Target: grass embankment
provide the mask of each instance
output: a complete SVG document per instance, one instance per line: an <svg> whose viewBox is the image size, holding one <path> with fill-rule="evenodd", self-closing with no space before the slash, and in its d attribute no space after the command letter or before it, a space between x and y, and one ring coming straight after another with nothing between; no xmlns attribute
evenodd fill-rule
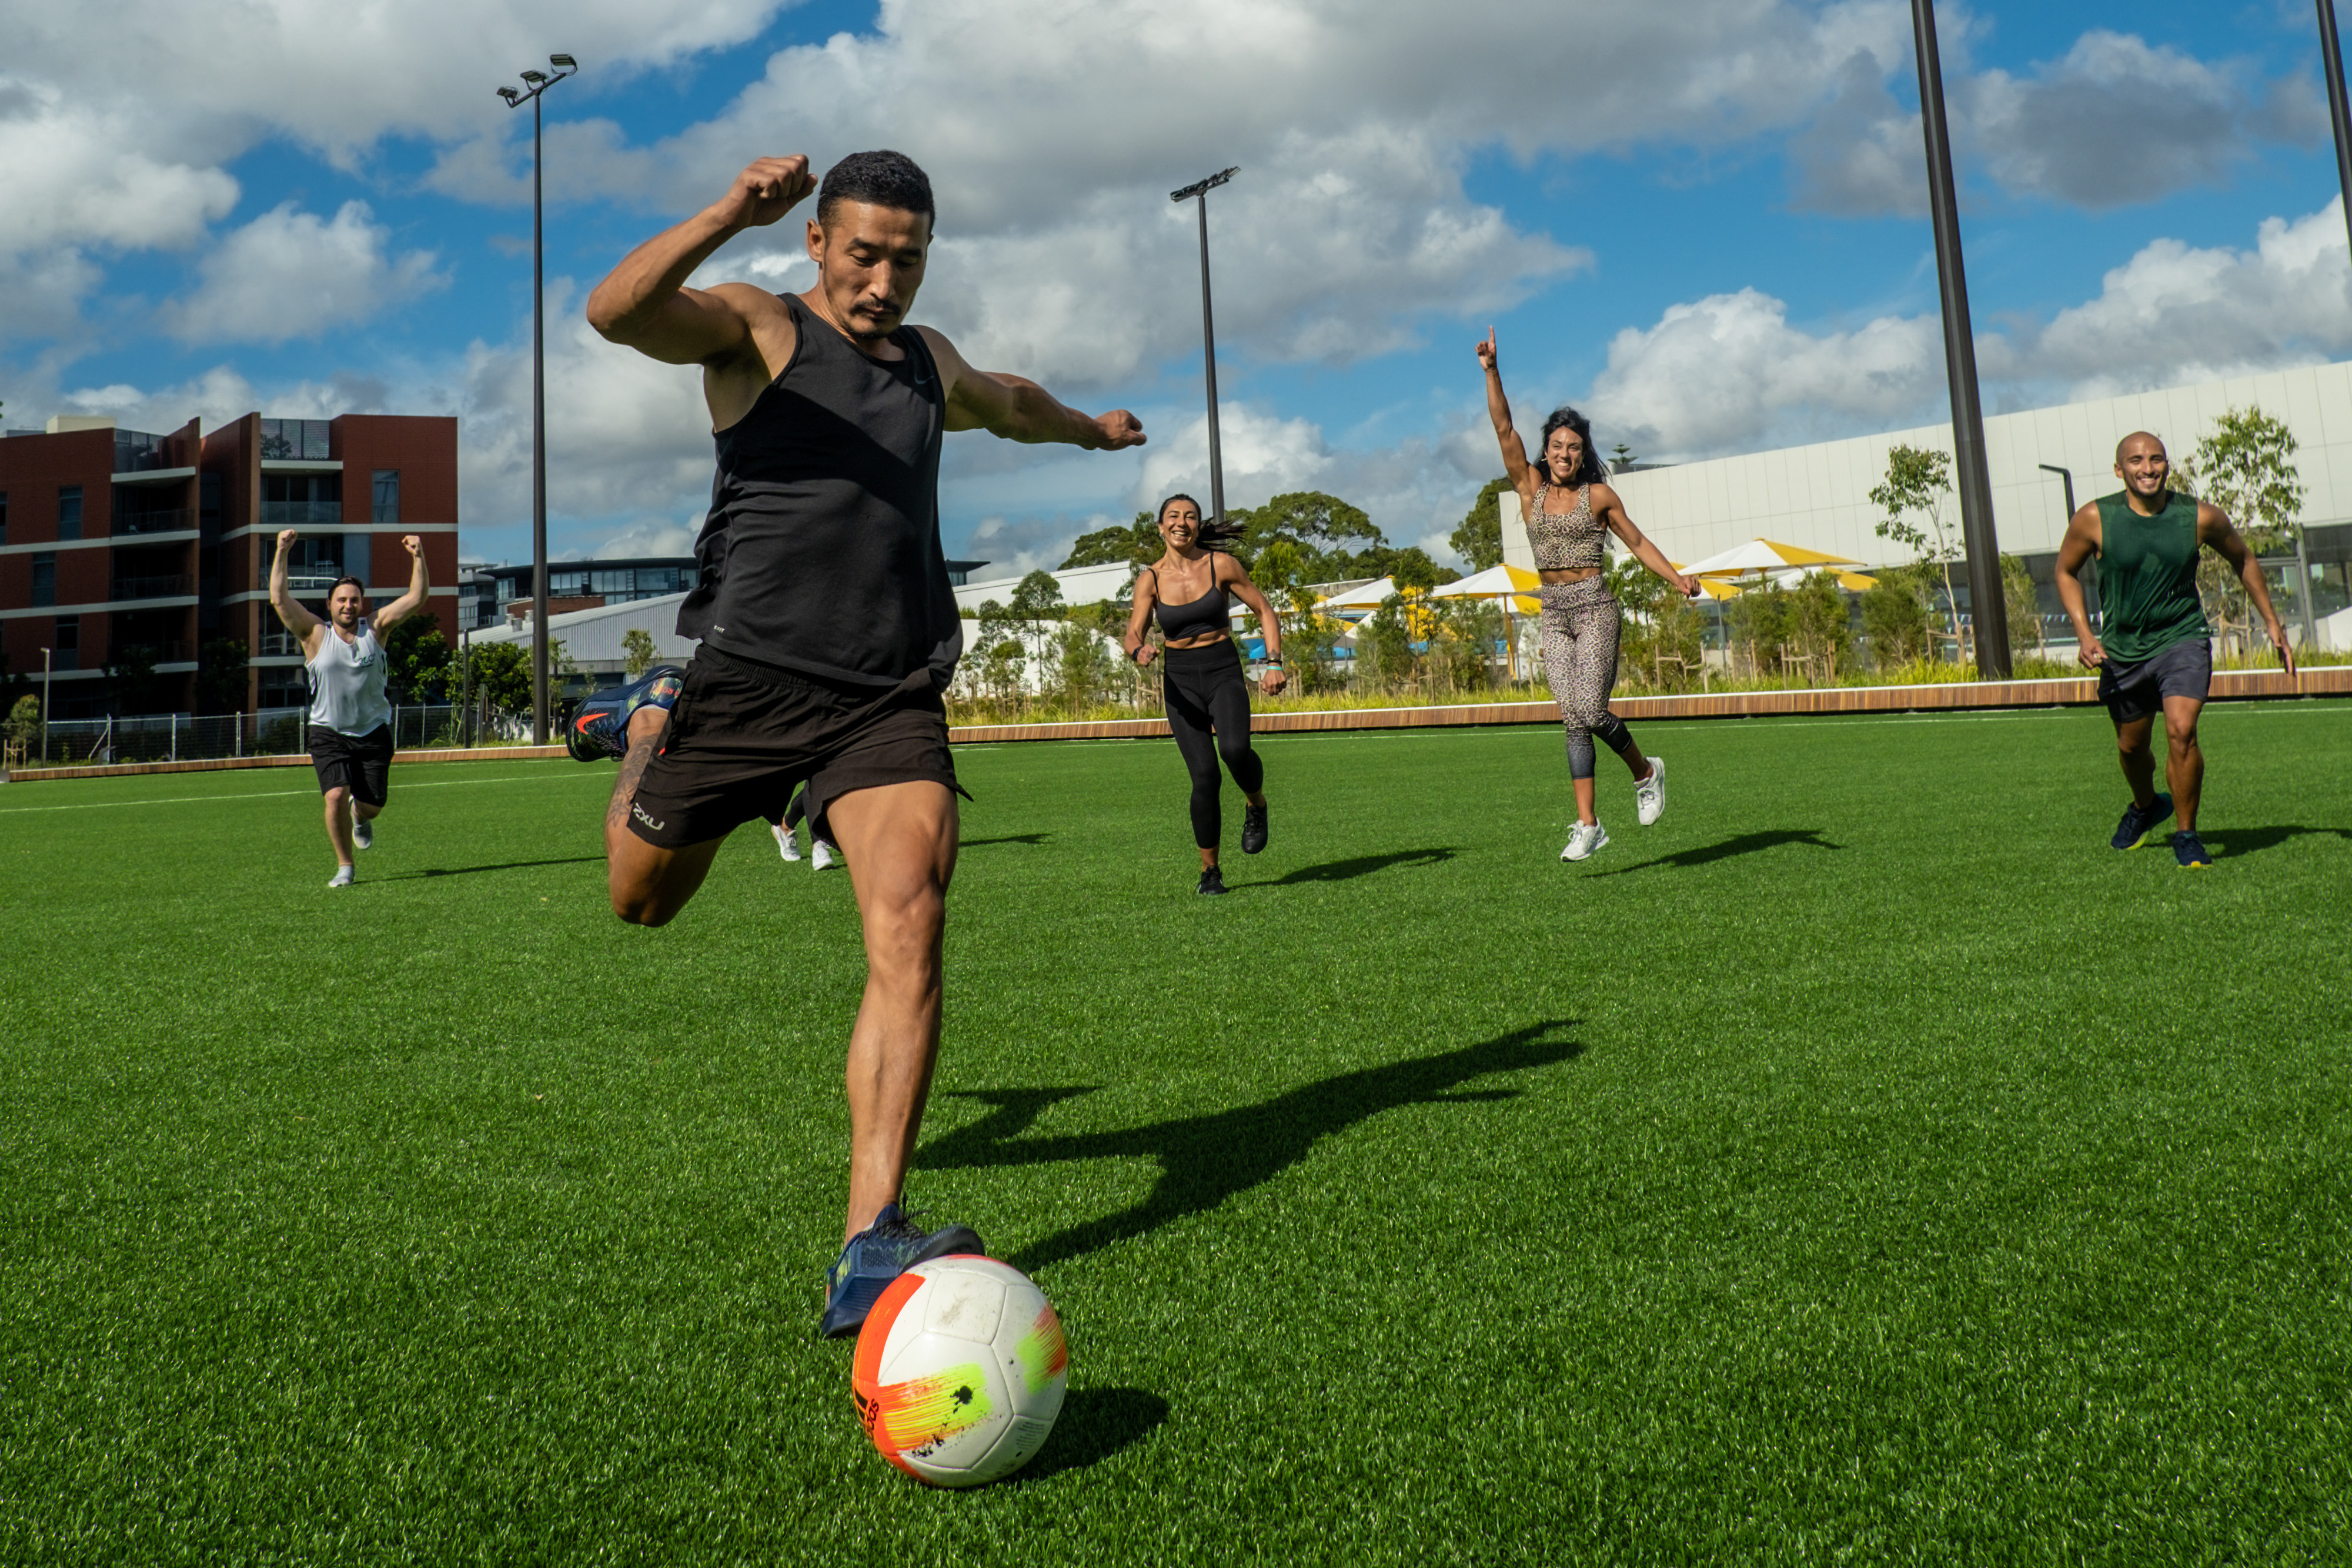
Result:
<svg viewBox="0 0 2352 1568"><path fill-rule="evenodd" d="M673 926L634 930L605 912L598 831L609 767L403 768L359 886L334 894L309 781L233 772L0 789L0 993L10 1064L0 1141L0 1563L1573 1562L2326 1562L2352 1539L2352 1316L2345 1298L2352 1109L2341 977L2352 862L2352 704L2217 707L2207 717L2209 872L2105 846L2122 796L2099 713L1639 726L1673 770L1665 820L1638 829L1622 770L1603 779L1612 845L1581 867L1559 862L1567 793L1556 733L1539 728L1269 737L1273 848L1230 862L1232 896L1195 898L1181 763L1165 741L974 747L949 950L947 1044L911 1197L1039 1275L1068 1322L1075 1386L1060 1428L1029 1472L978 1495L925 1493L879 1461L852 1419L847 1347L811 1338L843 1189L841 1049L864 977L848 879L782 864L753 825Z"/></svg>

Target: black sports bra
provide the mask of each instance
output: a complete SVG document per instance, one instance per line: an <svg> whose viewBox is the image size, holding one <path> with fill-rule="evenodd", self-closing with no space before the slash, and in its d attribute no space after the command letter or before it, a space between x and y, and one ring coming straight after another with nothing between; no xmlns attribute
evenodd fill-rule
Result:
<svg viewBox="0 0 2352 1568"><path fill-rule="evenodd" d="M1225 589L1215 582L1214 557L1211 558L1213 585L1208 593L1174 606L1162 600L1154 604L1154 615L1164 637L1171 639L1188 638L1210 632L1229 631L1230 607Z"/></svg>

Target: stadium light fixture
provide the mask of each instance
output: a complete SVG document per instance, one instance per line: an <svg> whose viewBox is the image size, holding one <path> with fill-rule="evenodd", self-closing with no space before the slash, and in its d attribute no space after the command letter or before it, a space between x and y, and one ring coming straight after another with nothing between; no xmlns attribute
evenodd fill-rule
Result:
<svg viewBox="0 0 2352 1568"><path fill-rule="evenodd" d="M1956 468L1977 661L1980 674L2007 680L2011 667L1982 420L1932 0L1911 0L1930 205L1941 292L1941 311L1955 444Z"/></svg>
<svg viewBox="0 0 2352 1568"><path fill-rule="evenodd" d="M1213 517L1221 523L1224 516L1219 432L1206 204L1207 192L1229 182L1239 172L1236 165L1171 193L1171 201L1179 204L1191 198L1198 201L1207 408L1207 430L1210 459L1211 503Z"/></svg>
<svg viewBox="0 0 2352 1568"><path fill-rule="evenodd" d="M533 744L546 745L550 729L545 428L544 407L543 241L543 120L539 99L549 88L579 70L576 61L570 55L552 55L550 63L558 68L553 76L530 68L519 73L530 89L526 92L504 85L496 90L511 109L528 102L533 107L533 331L532 493L534 581L532 645Z"/></svg>

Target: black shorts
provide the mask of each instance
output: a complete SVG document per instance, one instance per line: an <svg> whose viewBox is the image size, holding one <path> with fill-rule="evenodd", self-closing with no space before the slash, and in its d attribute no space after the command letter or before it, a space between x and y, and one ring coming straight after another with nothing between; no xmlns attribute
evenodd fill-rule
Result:
<svg viewBox="0 0 2352 1568"><path fill-rule="evenodd" d="M2202 634L2183 639L2143 660L2129 664L2108 657L2100 667L2098 693L2116 725L2131 723L2161 712L2164 698L2180 696L2206 701L2210 691L2211 670L2210 646Z"/></svg>
<svg viewBox="0 0 2352 1568"><path fill-rule="evenodd" d="M682 689L634 800L630 825L638 837L658 847L676 848L721 838L752 818L781 819L795 788L806 782L805 816L821 825L829 802L857 788L931 779L961 793L948 742L944 703L925 669L890 690L853 685L749 661L706 647L689 664Z"/></svg>
<svg viewBox="0 0 2352 1568"><path fill-rule="evenodd" d="M383 726L363 736L352 737L316 725L308 727L307 742L322 792L339 787L349 789L356 800L382 809L387 802L388 773L395 748L390 726Z"/></svg>

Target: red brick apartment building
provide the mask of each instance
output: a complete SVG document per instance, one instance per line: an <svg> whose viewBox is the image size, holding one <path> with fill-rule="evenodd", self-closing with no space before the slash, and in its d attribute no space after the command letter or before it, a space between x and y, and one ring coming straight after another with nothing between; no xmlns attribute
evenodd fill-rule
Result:
<svg viewBox="0 0 2352 1568"><path fill-rule="evenodd" d="M268 606L268 576L278 530L300 530L289 577L295 594L322 614L325 592L337 576L361 576L374 604L404 592L410 570L401 535L420 534L433 586L431 611L452 643L457 639L457 421L448 417L348 414L330 420L276 419L250 413L205 434L195 420L169 435L129 431L102 419L60 416L44 433L11 432L0 444L0 643L11 674L38 678L49 648L55 718L91 716L104 707L107 669L121 650L140 649L157 673L148 712L195 711L200 651L219 640L242 642L249 656L241 709L296 705L305 699L300 652Z"/></svg>

